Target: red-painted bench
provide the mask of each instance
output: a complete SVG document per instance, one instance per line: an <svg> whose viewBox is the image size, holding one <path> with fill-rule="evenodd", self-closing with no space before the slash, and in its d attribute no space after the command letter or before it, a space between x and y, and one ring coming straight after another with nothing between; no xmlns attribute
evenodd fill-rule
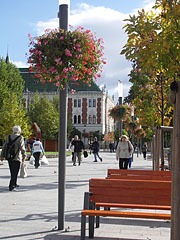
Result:
<svg viewBox="0 0 180 240"><path fill-rule="evenodd" d="M85 240L86 224L86 216L89 216L89 237L92 238L94 237L94 219L96 216L96 227L99 227L99 217L103 216L110 217L140 218L155 219L170 219L171 217L170 211L171 207L171 181L148 180L116 179L90 179L89 184L89 193L85 193L84 202L84 209L81 213L81 240ZM145 209L160 210L170 210L166 213L162 213L152 212L145 211ZM100 210L100 207L117 207L120 209L110 210ZM124 208L135 209L144 209L144 211L125 211Z"/></svg>
<svg viewBox="0 0 180 240"><path fill-rule="evenodd" d="M163 171L145 170L137 170L113 169L108 169L107 174L107 178L112 179L137 179L148 180L152 180L171 181L172 179L172 172L170 171Z"/></svg>

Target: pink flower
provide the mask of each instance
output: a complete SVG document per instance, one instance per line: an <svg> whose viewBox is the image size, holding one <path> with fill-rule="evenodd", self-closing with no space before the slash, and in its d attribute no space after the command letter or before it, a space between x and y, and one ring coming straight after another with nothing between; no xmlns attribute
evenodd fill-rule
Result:
<svg viewBox="0 0 180 240"><path fill-rule="evenodd" d="M65 49L65 55L72 57L70 56L72 56L71 52L67 49Z"/></svg>
<svg viewBox="0 0 180 240"><path fill-rule="evenodd" d="M63 70L64 73L67 73L68 71L67 67L66 69L65 67Z"/></svg>
<svg viewBox="0 0 180 240"><path fill-rule="evenodd" d="M58 65L62 65L62 63L61 58L57 58L59 59L55 59L55 61Z"/></svg>

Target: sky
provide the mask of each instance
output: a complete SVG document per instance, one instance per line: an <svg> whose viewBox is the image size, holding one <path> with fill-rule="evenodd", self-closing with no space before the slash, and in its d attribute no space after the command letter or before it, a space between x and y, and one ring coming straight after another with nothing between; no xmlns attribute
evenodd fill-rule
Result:
<svg viewBox="0 0 180 240"><path fill-rule="evenodd" d="M98 38L102 37L104 40L104 56L107 63L104 67L101 78L99 78L97 83L101 88L105 85L109 95L111 96L115 95L115 102L118 98L118 80L122 81L123 89L123 98L127 96L131 85L128 81L129 77L128 76L131 70L131 63L126 60L124 56L120 55L121 50L126 43L127 37L123 29L122 29L125 23L123 20L129 18L129 15L136 14L138 10L144 8L146 11L151 9L156 0L78 0L70 0L70 7L69 24L74 27L81 26L92 31ZM29 50L28 45L28 33L30 33L33 37L41 35L44 29L58 27L58 20L57 16L59 9L59 0L1 0L0 11L0 57L6 58L7 51L11 61L18 67L28 67L26 54Z"/></svg>

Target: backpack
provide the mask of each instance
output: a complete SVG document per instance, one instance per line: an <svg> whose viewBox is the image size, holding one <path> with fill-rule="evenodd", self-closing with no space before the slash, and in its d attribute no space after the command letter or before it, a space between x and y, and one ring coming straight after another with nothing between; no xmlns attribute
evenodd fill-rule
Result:
<svg viewBox="0 0 180 240"><path fill-rule="evenodd" d="M18 149L15 153L15 143L18 138L20 138L20 136L18 136L13 140L11 140L10 134L9 136L8 143L6 144L5 151L5 159L8 160L13 160L18 152L19 151Z"/></svg>

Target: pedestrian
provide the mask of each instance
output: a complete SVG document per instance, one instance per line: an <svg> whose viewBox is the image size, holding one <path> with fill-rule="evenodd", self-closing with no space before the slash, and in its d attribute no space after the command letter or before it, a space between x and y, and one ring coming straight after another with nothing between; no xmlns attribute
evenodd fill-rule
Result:
<svg viewBox="0 0 180 240"><path fill-rule="evenodd" d="M144 159L145 160L146 160L147 148L147 144L145 142L144 145L142 147L142 151Z"/></svg>
<svg viewBox="0 0 180 240"><path fill-rule="evenodd" d="M82 156L81 158L82 150L85 150L84 143L80 140L78 135L75 135L74 139L72 143L72 144L74 147L74 155L73 162L73 166L76 166L76 158L78 158L78 159L79 167L82 161Z"/></svg>
<svg viewBox="0 0 180 240"><path fill-rule="evenodd" d="M118 144L116 151L116 157L118 161L119 159L119 168L122 169L127 169L128 167L130 157L131 157L134 150L133 146L126 135L122 135Z"/></svg>
<svg viewBox="0 0 180 240"><path fill-rule="evenodd" d="M110 141L109 145L110 153L114 152L113 151L114 146L113 145Z"/></svg>
<svg viewBox="0 0 180 240"><path fill-rule="evenodd" d="M32 153L35 159L35 166L36 170L40 165L39 162L42 151L44 156L45 154L44 149L42 144L39 138L36 138L36 139L33 144L32 149Z"/></svg>
<svg viewBox="0 0 180 240"><path fill-rule="evenodd" d="M94 140L92 144L92 149L94 156L94 162L97 162L97 156L99 158L102 163L102 159L99 155L99 143L96 136L95 138L94 136Z"/></svg>
<svg viewBox="0 0 180 240"><path fill-rule="evenodd" d="M72 156L72 162L74 158L74 145L72 145L72 143L74 140L74 138L72 138L70 144L69 143L69 148L68 148L70 152L71 150Z"/></svg>
<svg viewBox="0 0 180 240"><path fill-rule="evenodd" d="M17 178L19 171L21 163L22 162L24 162L27 156L26 153L25 147L24 140L23 136L19 135L21 134L21 130L20 126L14 126L13 129L13 134L7 136L5 143L3 146L1 154L1 161L5 158L7 158L10 171L10 176L11 174L9 185L9 191L16 191L16 188L20 186L17 183Z"/></svg>

